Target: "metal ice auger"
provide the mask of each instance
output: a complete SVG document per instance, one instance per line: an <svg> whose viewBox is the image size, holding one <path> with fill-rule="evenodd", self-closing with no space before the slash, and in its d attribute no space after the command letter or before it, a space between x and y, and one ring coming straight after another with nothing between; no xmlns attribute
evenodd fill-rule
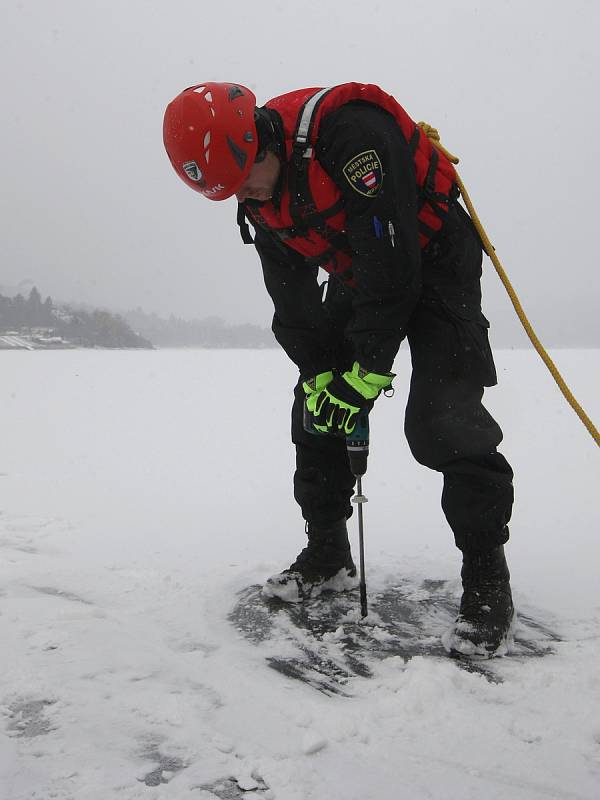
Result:
<svg viewBox="0 0 600 800"><path fill-rule="evenodd" d="M368 613L367 602L365 567L364 544L363 511L363 504L369 501L362 491L362 477L366 473L369 450L369 423L367 411L362 411L359 415L355 428L351 435L346 438L346 445L349 458L350 468L357 481L356 495L351 500L357 505L358 513L359 538L360 576L360 595L361 617L366 617Z"/></svg>

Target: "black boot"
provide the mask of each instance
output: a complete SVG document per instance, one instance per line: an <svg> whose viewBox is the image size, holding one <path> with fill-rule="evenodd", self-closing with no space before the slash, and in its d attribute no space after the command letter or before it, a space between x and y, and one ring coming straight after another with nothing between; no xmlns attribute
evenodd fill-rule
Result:
<svg viewBox="0 0 600 800"><path fill-rule="evenodd" d="M514 610L510 585L510 575L505 558L503 545L490 550L481 552L464 552L461 574L463 591L459 612L454 627L442 640L447 650L458 654L488 658L506 654L510 641Z"/></svg>
<svg viewBox="0 0 600 800"><path fill-rule="evenodd" d="M263 588L263 594L268 597L276 597L287 602L299 602L310 597L315 597L324 591L342 591L356 587L356 568L352 559L346 524L346 520L342 519L327 528L309 524L305 525L309 543L301 552L293 563L284 571L269 578Z"/></svg>

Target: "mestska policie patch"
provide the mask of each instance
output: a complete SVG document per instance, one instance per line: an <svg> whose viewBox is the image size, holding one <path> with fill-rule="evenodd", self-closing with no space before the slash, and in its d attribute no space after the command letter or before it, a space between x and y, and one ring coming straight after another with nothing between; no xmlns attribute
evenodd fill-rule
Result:
<svg viewBox="0 0 600 800"><path fill-rule="evenodd" d="M383 182L383 172L381 162L377 154L374 150L367 150L353 157L343 168L343 173L350 184L357 192L368 197L374 197L379 191Z"/></svg>

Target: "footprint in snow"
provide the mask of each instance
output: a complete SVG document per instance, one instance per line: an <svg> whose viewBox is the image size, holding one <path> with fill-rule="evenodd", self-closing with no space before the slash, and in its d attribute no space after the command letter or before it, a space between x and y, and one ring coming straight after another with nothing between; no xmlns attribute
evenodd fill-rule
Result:
<svg viewBox="0 0 600 800"><path fill-rule="evenodd" d="M50 733L55 728L45 714L47 708L54 704L54 700L40 699L27 699L23 698L12 703L8 706L9 714L9 721L7 727L9 735L18 738L32 738Z"/></svg>
<svg viewBox="0 0 600 800"><path fill-rule="evenodd" d="M185 769L187 765L179 757L164 755L156 745L150 745L143 751L142 756L156 765L152 770L137 779L147 786L160 786L158 785L169 783L175 775Z"/></svg>

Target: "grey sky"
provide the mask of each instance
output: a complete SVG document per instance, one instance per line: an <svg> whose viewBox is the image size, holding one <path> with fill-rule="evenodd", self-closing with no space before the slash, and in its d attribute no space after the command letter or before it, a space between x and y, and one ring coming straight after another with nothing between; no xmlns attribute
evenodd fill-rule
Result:
<svg viewBox="0 0 600 800"><path fill-rule="evenodd" d="M305 0L301 3L165 0L3 0L0 15L0 68L3 76L2 175L2 260L0 286L14 286L28 277L47 295L120 309L134 306L189 317L216 315L228 320L270 323L271 309L253 248L242 246L235 222L235 201L210 202L186 188L173 173L161 143L164 105L185 86L208 80L240 81L254 89L259 101L302 86L325 86L350 80L379 83L402 103L413 117L439 127L444 144L462 158L459 169L500 256L542 340L552 343L600 345L598 302L599 269L596 242L599 144L598 40L600 5L595 0L560 2L438 2ZM492 321L498 340L526 343L490 262L486 262L484 309Z"/></svg>

